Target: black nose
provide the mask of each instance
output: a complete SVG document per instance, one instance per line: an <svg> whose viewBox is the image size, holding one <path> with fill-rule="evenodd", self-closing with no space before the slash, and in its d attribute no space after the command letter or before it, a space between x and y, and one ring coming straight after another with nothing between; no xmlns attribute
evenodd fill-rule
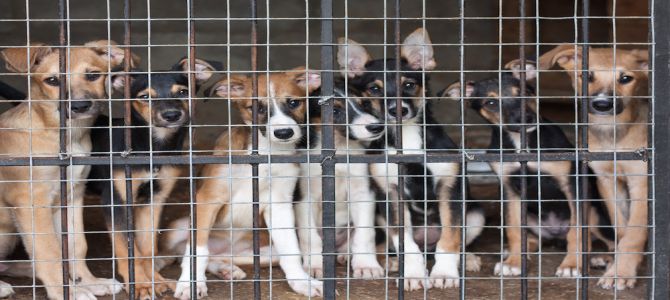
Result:
<svg viewBox="0 0 670 300"><path fill-rule="evenodd" d="M389 109L389 115L393 117L396 117L397 109L398 108L394 107ZM401 111L403 117L408 115L409 114L409 110L407 107L403 107L402 106Z"/></svg>
<svg viewBox="0 0 670 300"><path fill-rule="evenodd" d="M161 112L161 117L166 121L170 122L174 122L180 120L182 116L182 112L178 110L169 110L171 111L166 111L162 113Z"/></svg>
<svg viewBox="0 0 670 300"><path fill-rule="evenodd" d="M89 110L92 106L92 101L72 101L70 104L70 108L72 112L79 113L83 113Z"/></svg>
<svg viewBox="0 0 670 300"><path fill-rule="evenodd" d="M274 130L274 134L276 138L284 140L291 138L294 134L294 133L293 129L288 128L286 129L280 129Z"/></svg>
<svg viewBox="0 0 670 300"><path fill-rule="evenodd" d="M369 132L376 134L380 133L384 131L384 127L383 124L376 123L374 124L370 124L365 127Z"/></svg>
<svg viewBox="0 0 670 300"><path fill-rule="evenodd" d="M614 101L611 99L598 99L590 101L591 108L592 107L595 111L602 112L607 112L611 111L614 107Z"/></svg>

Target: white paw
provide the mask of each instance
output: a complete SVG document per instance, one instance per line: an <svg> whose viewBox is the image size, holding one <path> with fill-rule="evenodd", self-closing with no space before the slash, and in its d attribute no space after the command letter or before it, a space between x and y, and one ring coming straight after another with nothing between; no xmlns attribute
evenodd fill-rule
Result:
<svg viewBox="0 0 670 300"><path fill-rule="evenodd" d="M186 300L191 299L191 281L179 281L176 286L174 297L181 300ZM207 296L207 287L205 282L199 280L196 283L196 299L200 299Z"/></svg>
<svg viewBox="0 0 670 300"><path fill-rule="evenodd" d="M612 260L611 257L603 255L598 255L590 258L590 266L594 268L603 269L608 267Z"/></svg>
<svg viewBox="0 0 670 300"><path fill-rule="evenodd" d="M366 279L381 278L384 274L384 270L378 262L375 255L354 255L352 259L352 264L353 274L354 278L361 278Z"/></svg>
<svg viewBox="0 0 670 300"><path fill-rule="evenodd" d="M481 269L482 262L480 257L474 254L468 253L467 253L465 258L466 260L465 267L467 272L479 272Z"/></svg>
<svg viewBox="0 0 670 300"><path fill-rule="evenodd" d="M571 277L578 277L580 276L580 272L578 268L570 267L561 267L557 268L556 273L555 273L557 277L562 277L566 278Z"/></svg>
<svg viewBox="0 0 670 300"><path fill-rule="evenodd" d="M88 289L93 295L98 296L113 295L119 293L122 289L123 285L115 279L111 278L110 279L104 278L94 278L91 280L84 280L77 284L78 287Z"/></svg>
<svg viewBox="0 0 670 300"><path fill-rule="evenodd" d="M215 261L213 260L209 262L207 269L210 273L214 274L223 279L228 280L237 280L246 278L246 273L242 269L235 265L230 262L222 261Z"/></svg>
<svg viewBox="0 0 670 300"><path fill-rule="evenodd" d="M70 289L70 299L79 300L96 300L97 298L95 295L88 290L87 289L74 287Z"/></svg>
<svg viewBox="0 0 670 300"><path fill-rule="evenodd" d="M457 268L446 269L442 268L435 268L435 266L432 270L430 275L431 283L433 287L442 289L447 288L454 288L459 287L459 276Z"/></svg>
<svg viewBox="0 0 670 300"><path fill-rule="evenodd" d="M347 265L348 260L349 256L350 255L340 254L337 257L337 262L341 265Z"/></svg>
<svg viewBox="0 0 670 300"><path fill-rule="evenodd" d="M616 266L612 264L602 277L598 280L597 285L604 289L610 289L615 288L618 290L624 290L627 288L632 288L636 285L635 271L625 270L616 270Z"/></svg>
<svg viewBox="0 0 670 300"><path fill-rule="evenodd" d="M404 289L407 291L412 291L422 289L430 289L432 286L431 280L429 280L427 271L423 264L418 265L409 263L405 265L404 284Z"/></svg>
<svg viewBox="0 0 670 300"><path fill-rule="evenodd" d="M323 294L323 282L318 280L310 279L287 280L289 284L293 290L295 292L308 297L321 297Z"/></svg>
<svg viewBox="0 0 670 300"><path fill-rule="evenodd" d="M0 281L0 298L5 298L10 296L14 294L14 293L13 289L11 285L5 282Z"/></svg>
<svg viewBox="0 0 670 300"><path fill-rule="evenodd" d="M521 268L512 266L503 263L497 262L494 268L494 275L511 276L519 276L521 273Z"/></svg>

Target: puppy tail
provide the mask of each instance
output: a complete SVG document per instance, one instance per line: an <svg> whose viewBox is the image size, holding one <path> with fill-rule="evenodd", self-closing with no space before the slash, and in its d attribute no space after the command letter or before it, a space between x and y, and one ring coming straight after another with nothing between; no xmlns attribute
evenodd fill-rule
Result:
<svg viewBox="0 0 670 300"><path fill-rule="evenodd" d="M484 210L479 207L473 209L469 209L466 214L466 218L465 222L466 226L465 239L466 246L472 243L482 232L484 228L485 222L485 217Z"/></svg>

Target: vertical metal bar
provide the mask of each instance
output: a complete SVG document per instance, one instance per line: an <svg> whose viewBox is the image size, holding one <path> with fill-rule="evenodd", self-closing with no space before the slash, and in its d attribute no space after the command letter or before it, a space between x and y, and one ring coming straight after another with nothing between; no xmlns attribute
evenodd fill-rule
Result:
<svg viewBox="0 0 670 300"><path fill-rule="evenodd" d="M588 300L588 235L585 230L588 223L588 215L586 212L586 200L588 197L589 182L588 178L582 177L580 192L577 201L579 215L577 227L579 233L581 231L581 260L582 264L581 269L582 275L579 281L579 286L581 289L581 299ZM582 80L581 91L579 124L583 124L580 129L580 153L588 153L588 80ZM582 0L582 21L581 25L582 35L582 69L581 73L583 78L588 78L589 70L589 23L588 19L589 13L589 0ZM588 162L580 157L580 168L579 175L584 175L588 174Z"/></svg>
<svg viewBox="0 0 670 300"><path fill-rule="evenodd" d="M190 193L189 210L191 214L190 219L190 252L192 255L189 262L191 267L190 284L191 299L197 299L197 238L196 234L197 222L197 215L196 198L197 190L194 183L194 173L193 164L189 164L189 185ZM189 128L189 155L192 155L193 141L193 125L195 125L195 104L193 100L196 96L195 75L195 32L193 16L194 6L194 0L188 0L188 18L189 28L188 26L189 44L188 54L189 62L189 92L190 96L189 103L189 118L191 125Z"/></svg>
<svg viewBox="0 0 670 300"><path fill-rule="evenodd" d="M333 121L333 97L327 97L334 94L334 75L332 70L334 69L333 26L332 0L321 0L321 48L322 96L329 98L323 103L321 115L322 119L322 145L321 156L322 178L322 202L323 208L322 223L323 239L324 299L335 299L336 293L336 274L335 265L336 257L335 224L335 160L331 158L335 155L335 149Z"/></svg>
<svg viewBox="0 0 670 300"><path fill-rule="evenodd" d="M521 111L520 110L522 123L520 134L521 153L528 153L528 142L526 128L526 98L526 75L525 71L526 59L525 53L526 33L525 23L526 7L525 0L519 0L519 34L520 82L520 96L522 100ZM527 196L527 161L520 162L521 187L520 196L521 201L520 205L521 249L521 299L528 299L528 287L527 240Z"/></svg>
<svg viewBox="0 0 670 300"><path fill-rule="evenodd" d="M256 0L250 0L251 16L251 58L252 86L252 150L251 156L258 156L258 144L259 140L257 124L258 122L258 75L256 72L258 67L257 62L258 57L257 42L257 4ZM253 227L252 236L253 250L254 288L254 299L260 300L261 294L260 269L260 246L259 231L260 226L259 217L259 168L258 164L252 164L252 207Z"/></svg>
<svg viewBox="0 0 670 300"><path fill-rule="evenodd" d="M130 165L124 165L124 171L126 179L125 186L126 186L125 205L126 219L128 254L128 267L129 299L135 299L135 286L134 231L133 194L132 196L132 174ZM131 16L131 11L130 0L124 0L124 45L126 46L124 50L124 61L125 83L131 82L130 74L131 68L131 24L130 20ZM125 153L129 153L132 151L131 132L131 101L130 84L124 84L124 125Z"/></svg>
<svg viewBox="0 0 670 300"><path fill-rule="evenodd" d="M400 47L401 43L400 32L401 4L402 0L395 0L394 25L394 33L395 71L396 89L395 93L396 97L396 115L395 138L395 146L398 155L403 153L402 132L402 111L401 82L401 51ZM398 284L398 300L404 299L404 250L404 199L404 191L403 164L398 163L397 208L397 222L399 241L399 245L397 250L399 267L398 268L399 275Z"/></svg>
<svg viewBox="0 0 670 300"><path fill-rule="evenodd" d="M59 151L61 158L67 158L67 127L66 129L67 112L69 107L67 82L67 59L68 51L67 47L68 41L68 37L66 36L68 15L66 5L67 0L60 0L58 5L59 15L59 87ZM61 228L61 237L63 293L63 299L69 299L69 253L67 195L67 166L60 166L60 206Z"/></svg>
<svg viewBox="0 0 670 300"><path fill-rule="evenodd" d="M667 83L670 82L670 19L668 15L670 8L670 2L663 0L654 0L652 4L653 40L652 46L653 70L652 85L653 98L651 106L654 114L653 139L654 144L653 165L655 174L652 178L654 186L654 206L653 221L655 225L653 239L654 260L653 271L654 278L652 290L649 299L666 299L670 293L668 285L670 281L670 241L667 236L670 231L670 219L668 215L670 211L670 183L668 179L670 172L670 163L657 163L657 158L663 158L670 157L670 121L668 117L670 113L670 105L664 102L670 98L670 88Z"/></svg>

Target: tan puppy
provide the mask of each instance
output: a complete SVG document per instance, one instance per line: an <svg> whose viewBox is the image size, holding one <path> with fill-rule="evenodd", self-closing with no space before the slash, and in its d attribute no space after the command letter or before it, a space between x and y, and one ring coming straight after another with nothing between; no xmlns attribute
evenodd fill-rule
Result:
<svg viewBox="0 0 670 300"><path fill-rule="evenodd" d="M87 245L84 237L83 206L84 182L90 170L90 166L71 166L67 168L68 182L68 204L73 206L68 212L69 250L71 283L63 283L62 274L59 207L60 195L59 166L41 166L37 167L0 167L0 206L14 208L11 212L3 209L0 219L0 232L7 233L19 232L29 256L34 262L35 274L46 288L48 297L52 299L63 299L63 284L76 284L70 291L71 299L94 299L98 296L116 294L122 287L116 280L96 278L88 269L84 260L87 252ZM30 72L30 98L0 116L0 154L17 157L38 156L54 157L59 155L59 107L60 103L59 96L59 52L47 46L36 47L4 49L1 53L9 70L20 73ZM124 52L111 41L94 41L68 51L66 84L68 88L67 135L67 155L84 156L91 152L91 142L88 128L92 125L102 106L99 100L107 99L106 82L108 70L123 62ZM1 255L7 255L18 242L16 236L1 234L0 239Z"/></svg>
<svg viewBox="0 0 670 300"><path fill-rule="evenodd" d="M200 182L196 196L197 210L197 272L196 277L197 299L206 296L207 290L205 273L210 263L210 231L216 228L231 233L232 246L244 241L244 229L252 228L252 193L251 166L240 164L204 165L201 175L204 179ZM320 86L320 74L301 68L291 71L258 76L258 131L260 155L278 155L295 154L299 143L306 139L307 106L305 97ZM312 297L321 296L323 282L312 279L302 267L293 208L293 197L300 173L300 165L292 163L259 164L259 191L260 213L268 227L273 245L279 257L279 265L284 272L289 285L297 293ZM252 97L251 78L244 76L232 76L217 83L211 90L219 97L231 99L246 124L252 124ZM250 155L252 129L248 126L235 126L218 139L214 153L218 155ZM189 299L191 281L190 246L186 246L182 262L182 272L176 288L175 297L181 299ZM242 279L244 274L232 263L220 265L216 273L227 274L232 279Z"/></svg>
<svg viewBox="0 0 670 300"><path fill-rule="evenodd" d="M606 48L589 48L588 95L582 95L582 52L580 46L570 45L561 45L540 57L540 67L545 70L556 64L565 70L572 80L573 86L579 96L588 96L589 121L588 140L589 152L627 152L636 151L647 147L648 101L643 97L647 95L648 67L648 52L644 50L629 50ZM611 220L617 227L617 251L615 263L609 267L597 285L607 289L614 287L621 290L635 285L637 269L642 260L647 236L647 208L648 202L647 163L639 160L631 161L617 160L619 161L593 161L588 164L598 176L598 189L607 205Z"/></svg>

